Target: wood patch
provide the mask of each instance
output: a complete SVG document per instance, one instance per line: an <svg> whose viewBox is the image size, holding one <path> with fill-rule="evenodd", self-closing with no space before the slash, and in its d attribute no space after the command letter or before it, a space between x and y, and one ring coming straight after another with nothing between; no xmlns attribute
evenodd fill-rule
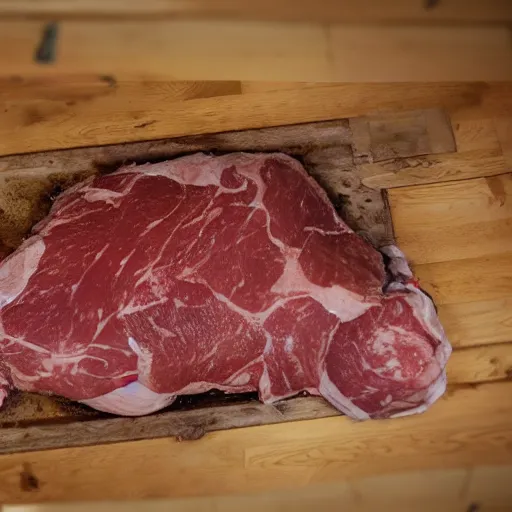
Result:
<svg viewBox="0 0 512 512"><path fill-rule="evenodd" d="M398 113L392 116L385 114L374 115L351 119L350 124L353 135L353 142L354 154L357 164L377 162L397 158L401 158L431 154L452 152L456 150L454 138L449 119L444 111L437 109L429 109Z"/></svg>
<svg viewBox="0 0 512 512"><path fill-rule="evenodd" d="M378 248L394 241L393 228L385 191L364 185L358 164L363 161L378 161L389 156L412 157L431 152L447 153L454 150L450 124L442 112L429 110L323 122L139 142L0 157L0 215L0 239L5 252L12 250L29 232L30 226L46 214L56 193L87 175L111 172L123 164L155 162L198 151L219 153L239 151L283 152L301 160L309 173L323 186L341 215L354 230ZM196 438L209 431L246 426L331 416L338 413L322 399L300 397L278 403L274 406L264 405L245 395L213 395L209 397L182 397L167 410L143 418L116 418L63 399L19 392L11 394L0 413L1 453L170 436Z"/></svg>

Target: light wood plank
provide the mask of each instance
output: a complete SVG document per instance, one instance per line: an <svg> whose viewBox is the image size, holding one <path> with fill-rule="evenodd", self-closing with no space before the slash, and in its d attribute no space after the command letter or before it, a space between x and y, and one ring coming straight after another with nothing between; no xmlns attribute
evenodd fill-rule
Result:
<svg viewBox="0 0 512 512"><path fill-rule="evenodd" d="M284 24L268 22L180 21L156 21L143 21L67 21L59 25L58 45L55 62L47 67L34 62L33 55L40 38L44 24L34 21L5 21L0 23L0 73L4 75L20 74L39 75L47 73L120 75L128 79L141 79L149 77L171 80L284 80L289 81L312 80L332 80L332 66L328 59L327 42L322 25L316 24Z"/></svg>
<svg viewBox="0 0 512 512"><path fill-rule="evenodd" d="M283 89L265 92L220 96L213 102L206 97L173 103L169 109L163 94L146 94L154 87L145 83L131 86L130 93L123 94L124 83L119 81L110 94L78 99L72 104L51 101L33 105L4 103L0 128L0 154L9 154L139 140L147 140L177 136L245 129L359 116L374 112L398 112L408 110L444 107L454 117L460 120L512 112L512 84L463 84L351 84L323 85L289 90ZM15 114L9 114L11 108Z"/></svg>
<svg viewBox="0 0 512 512"><path fill-rule="evenodd" d="M292 0L262 0L255 2L228 0L148 0L142 3L135 0L0 0L0 15L15 17L58 18L93 17L133 18L138 19L142 17L154 18L171 17L198 18L211 17L299 21L309 21L313 20L325 22L340 21L344 22L387 21L410 21L430 23L438 21L459 22L499 22L512 21L512 15L507 0L445 0L431 9L425 9L424 3L419 0L388 0L384 3L377 0L346 0L342 2L335 0L303 0L299 3Z"/></svg>
<svg viewBox="0 0 512 512"><path fill-rule="evenodd" d="M415 185L420 185L504 174L512 171L512 167L507 165L500 149L493 150L481 150L395 159L377 163L360 165L363 183L369 187L385 189Z"/></svg>
<svg viewBox="0 0 512 512"><path fill-rule="evenodd" d="M102 502L93 504L96 512L138 512L142 510L149 512L211 512L236 512L243 510L250 512L258 512L264 509L269 512L308 512L316 509L325 512L372 512L383 509L398 512L433 512L444 512L465 511L474 503L478 503L481 510L487 511L494 507L504 507L512 502L512 496L509 482L512 478L512 465L497 466L480 466L469 468L454 468L420 471L354 479L327 484L313 485L300 490L243 495L166 500L155 500L128 502ZM44 505L6 505L2 512L89 512L91 503L61 503Z"/></svg>
<svg viewBox="0 0 512 512"><path fill-rule="evenodd" d="M512 297L486 301L439 305L438 312L442 324L450 341L455 348L512 341Z"/></svg>
<svg viewBox="0 0 512 512"><path fill-rule="evenodd" d="M42 76L38 77L20 76L0 77L0 101L8 107L8 112L2 114L10 113L17 107L22 107L26 105L40 105L51 102L55 104L61 103L68 106L73 106L77 103L93 103L99 100L110 106L111 110L123 108L134 102L140 108L155 106L159 102L165 104L200 98L212 98L220 96L242 94L242 83L238 81L129 81L118 82L112 75L99 75L65 76ZM6 116L2 116L5 123Z"/></svg>
<svg viewBox="0 0 512 512"><path fill-rule="evenodd" d="M446 224L459 226L479 220L484 221L492 221L506 219L512 217L512 203L509 199L512 195L512 173L488 179L482 178L455 182L413 187L406 187L394 190L390 190L389 195L397 231L403 233L424 227L438 227L441 220Z"/></svg>
<svg viewBox="0 0 512 512"><path fill-rule="evenodd" d="M465 119L452 123L452 126L458 152L463 153L468 151L483 150L498 150L502 149L500 143L494 119L485 117L485 113L483 111L478 119Z"/></svg>
<svg viewBox="0 0 512 512"><path fill-rule="evenodd" d="M415 265L489 256L495 254L502 254L512 251L512 173L499 176L426 186L407 187L389 190L388 194L397 242L407 255L411 262Z"/></svg>
<svg viewBox="0 0 512 512"><path fill-rule="evenodd" d="M150 77L167 80L271 80L294 81L345 81L354 82L377 81L496 80L512 79L512 47L507 27L495 25L471 26L417 26L327 25L310 22L291 24L275 22L242 21L108 20L97 19L88 21L68 20L60 23L55 58L51 64L41 65L33 60L45 24L38 21L0 21L0 73L4 75L20 74L43 75L59 73L70 74L111 74L133 79Z"/></svg>
<svg viewBox="0 0 512 512"><path fill-rule="evenodd" d="M512 456L512 382L490 384L453 391L422 415L393 420L358 423L342 417L278 425L213 433L196 442L182 443L167 439L0 456L0 502L11 504L33 502L93 499L134 499L166 497L217 495L280 489L297 489L309 484L404 471L483 464L509 463ZM40 484L38 493L20 489L20 474L28 471Z"/></svg>
<svg viewBox="0 0 512 512"><path fill-rule="evenodd" d="M449 361L447 370L448 380L451 385L460 384L466 384L491 381L512 378L512 339L510 343L468 348L454 351Z"/></svg>
<svg viewBox="0 0 512 512"><path fill-rule="evenodd" d="M508 252L500 255L419 265L414 266L413 269L423 288L432 295L437 304L449 304L482 301L507 298L512 296L512 253Z"/></svg>
<svg viewBox="0 0 512 512"><path fill-rule="evenodd" d="M329 28L334 67L334 79L341 81L372 81L405 80L414 81L457 80L509 80L512 76L512 46L508 29L493 27L455 27L445 26L433 27L403 26L353 27L345 25L337 25Z"/></svg>

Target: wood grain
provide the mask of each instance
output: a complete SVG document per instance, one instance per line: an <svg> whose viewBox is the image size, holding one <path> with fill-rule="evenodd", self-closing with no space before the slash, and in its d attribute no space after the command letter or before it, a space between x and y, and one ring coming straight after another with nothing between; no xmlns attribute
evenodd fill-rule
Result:
<svg viewBox="0 0 512 512"><path fill-rule="evenodd" d="M147 94L154 87L145 83L131 86L125 94L123 82L117 82L110 93L79 99L71 104L46 100L31 106L23 102L4 102L0 135L0 155L32 152L54 149L156 139L188 135L265 127L361 116L370 113L435 108L443 107L451 115L452 123L497 116L512 115L512 84L485 84L479 83L457 84L410 84L324 85L218 96L213 102L210 98L198 98L172 103L172 116L165 107L165 94Z"/></svg>
<svg viewBox="0 0 512 512"><path fill-rule="evenodd" d="M245 21L236 23L224 21L202 21L144 20L109 21L97 20L85 22L77 20L60 22L58 44L55 62L49 66L42 66L34 62L33 56L44 26L40 21L0 21L0 55L1 75L89 74L114 75L128 79L200 80L285 80L289 81L312 80L332 80L332 67L328 57L324 28L321 24L307 23L289 24Z"/></svg>
<svg viewBox="0 0 512 512"><path fill-rule="evenodd" d="M461 350L455 350L449 360L447 372L449 381L451 385L494 381L495 380L512 379L512 344L511 339L508 343L469 348Z"/></svg>
<svg viewBox="0 0 512 512"><path fill-rule="evenodd" d="M509 80L512 72L512 47L509 30L482 26L462 27L456 29L452 26L390 26L352 27L344 25L329 26L328 28L333 57L333 79L340 81L395 81L414 80L422 81L449 80Z"/></svg>
<svg viewBox="0 0 512 512"><path fill-rule="evenodd" d="M492 300L508 298L512 295L512 253L507 252L502 254L483 257L426 264L414 266L414 271L424 289L433 296L434 300L437 304L449 304Z"/></svg>
<svg viewBox="0 0 512 512"><path fill-rule="evenodd" d="M477 0L469 2L462 0L446 0L431 9L425 9L424 3L418 0L387 0L385 5L377 0L346 0L341 3L335 0L303 0L298 3L292 0L261 0L257 2L242 2L235 0L189 0L185 2L177 0L147 0L143 3L136 0L6 0L0 0L0 14L4 17L17 17L42 19L105 18L137 19L146 18L216 18L278 20L290 21L353 22L421 22L425 23L442 22L501 22L512 21L512 14L507 0Z"/></svg>
<svg viewBox="0 0 512 512"><path fill-rule="evenodd" d="M241 94L243 85L238 81L145 81L141 82L131 81L118 82L112 75L70 75L34 77L28 76L16 76L0 77L0 102L4 102L8 108L8 113L13 116L17 106L39 105L43 102L51 102L55 105L73 106L80 102L89 103L101 98L105 105L109 105L112 110L121 109L131 104L135 104L141 108L148 106L155 105L159 102L166 104L200 98L210 98L221 96ZM2 117L7 120L7 115Z"/></svg>
<svg viewBox="0 0 512 512"><path fill-rule="evenodd" d="M497 343L512 342L512 297L506 297L501 299L440 305L438 309L438 313L449 340L455 348Z"/></svg>
<svg viewBox="0 0 512 512"><path fill-rule="evenodd" d="M410 417L397 421L372 421L359 423L340 417L278 425L271 425L211 433L198 441L180 443L170 439L144 441L0 456L0 502L8 503L60 501L64 500L133 499L167 497L217 495L280 489L297 489L310 484L337 481L341 479L440 467L454 467L511 462L512 383L506 382L456 390L448 394L423 415ZM20 487L20 473L29 472L40 484L37 492L24 490Z"/></svg>
<svg viewBox="0 0 512 512"><path fill-rule="evenodd" d="M489 176L509 173L512 169L506 162L500 149L494 150L480 150L454 153L443 155L429 155L412 158L397 158L378 163L360 165L363 183L372 188L380 188L385 189L415 185L427 184Z"/></svg>
<svg viewBox="0 0 512 512"><path fill-rule="evenodd" d="M42 65L33 59L44 28L43 22L32 20L5 20L0 23L0 73L4 75L101 74L139 80L150 78L168 80L252 80L378 82L389 81L508 80L512 78L512 46L508 27L503 25L432 25L424 27L414 25L402 26L391 24L383 26L334 24L331 19L327 24L308 21L292 24L273 22L252 21L144 19L106 20L100 18L85 21L78 19L60 21L54 63Z"/></svg>
<svg viewBox="0 0 512 512"><path fill-rule="evenodd" d="M452 126L458 152L463 153L467 151L484 150L502 150L495 123L495 119L491 118L486 118L483 111L478 118L472 119L463 119L452 123Z"/></svg>
<svg viewBox="0 0 512 512"><path fill-rule="evenodd" d="M397 512L433 512L445 512L464 511L476 503L483 511L504 510L512 500L512 494L509 483L512 478L512 465L497 466L479 466L468 468L460 467L444 469L415 471L362 478L349 479L333 483L312 485L301 489L244 495L144 501L94 503L94 509L98 512L137 512L142 509L148 512L217 512L221 510L227 512L239 511L258 512L264 509L269 512L307 512L316 509L326 512L371 512L382 509ZM90 503L51 504L31 506L15 505L3 506L3 512L79 512L87 512L91 507Z"/></svg>
<svg viewBox="0 0 512 512"><path fill-rule="evenodd" d="M393 220L398 242L412 263L416 265L496 255L512 251L512 173L498 176L440 184L393 189L388 192Z"/></svg>
<svg viewBox="0 0 512 512"><path fill-rule="evenodd" d="M1 436L0 454L91 445L168 437L174 437L180 441L200 439L208 432L259 425L336 416L341 414L322 399L311 398L296 398L271 405L265 405L255 400L229 405L213 405L209 407L198 407L187 410L175 410L137 418L106 418L99 415L88 420L86 416L79 417L70 412L67 416L59 415L51 421L30 425L4 427ZM56 420L65 418L69 421L65 423Z"/></svg>

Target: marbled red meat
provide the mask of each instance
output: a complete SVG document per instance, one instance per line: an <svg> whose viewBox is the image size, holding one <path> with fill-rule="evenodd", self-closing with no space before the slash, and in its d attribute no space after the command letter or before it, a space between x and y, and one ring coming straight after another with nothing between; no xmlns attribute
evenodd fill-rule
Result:
<svg viewBox="0 0 512 512"><path fill-rule="evenodd" d="M0 265L0 404L10 388L61 395L113 413L129 415L147 414L171 403L178 395L200 393L214 388L230 393L257 391L264 402L271 402L305 392L322 395L340 410L357 418L390 416L420 411L442 394L445 384L445 366L450 350L430 300L408 281L408 268L399 251L390 247L392 283L380 253L359 237L339 218L324 192L296 160L281 154L237 154L216 157L198 154L157 164L126 166L110 175L92 178L60 195L47 218L33 229L33 235Z"/></svg>

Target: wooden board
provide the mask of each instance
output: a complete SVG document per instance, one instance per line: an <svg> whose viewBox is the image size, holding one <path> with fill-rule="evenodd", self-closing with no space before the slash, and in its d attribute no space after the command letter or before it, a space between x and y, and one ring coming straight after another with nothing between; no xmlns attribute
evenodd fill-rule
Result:
<svg viewBox="0 0 512 512"><path fill-rule="evenodd" d="M99 1L81 0L0 0L0 16L5 17L15 17L53 20L58 19L77 19L92 18L126 19L199 18L220 18L334 22L414 22L418 23L453 22L512 22L512 14L508 0L445 0L429 8L420 0L388 0L384 3L378 0L346 0L342 2L335 0L303 0L299 2L292 0L261 0L257 2L251 1L225 0L147 0L143 2L136 0L105 0Z"/></svg>
<svg viewBox="0 0 512 512"><path fill-rule="evenodd" d="M440 110L422 110L298 125L194 136L173 139L64 150L0 157L0 206L3 212L0 218L0 234L4 252L8 254L27 234L27 228L45 214L51 203L52 196L81 177L95 173L112 171L124 163L158 161L196 151L230 152L235 151L283 151L302 160L306 168L323 186L349 225L377 248L394 242L393 229L385 194L379 189L374 190L363 185L359 176L359 164L384 158L389 154L406 157L455 151L455 144L449 120ZM292 399L274 407L248 402L248 396L226 398L215 401L208 397L183 399L167 411L141 419L113 418L64 400L14 393L0 413L0 423L3 427L1 453L158 437L173 435L183 438L194 438L212 430L330 416L337 413L322 400L311 398ZM464 384L472 381L467 372L453 380ZM237 405L225 405L224 401L238 400ZM187 405L197 409L187 411Z"/></svg>
<svg viewBox="0 0 512 512"><path fill-rule="evenodd" d="M51 60L41 63L36 58L47 28L44 22L33 20L0 20L0 75L5 77L25 75L31 76L80 75L86 74L115 76L117 80L265 80L341 82L508 80L512 79L512 47L509 28L504 24L445 25L437 24L426 26L388 24L384 25L345 25L307 21L294 24L271 22L211 20L176 20L163 17L155 20L132 18L127 20L97 19L88 20L76 19L59 21Z"/></svg>
<svg viewBox="0 0 512 512"><path fill-rule="evenodd" d="M94 503L95 512L165 512L171 510L175 512L233 512L241 510L248 512L259 512L263 509L267 512L310 512L315 509L324 512L374 512L378 510L389 510L395 512L463 512L477 508L484 512L505 512L512 501L512 490L509 483L512 479L512 465L485 465L474 468L460 467L419 470L386 475L369 476L364 478L352 478L341 481L311 485L301 489L210 497L205 497ZM4 512L37 512L89 512L91 503L52 503L29 508L22 505L9 505L2 507Z"/></svg>

